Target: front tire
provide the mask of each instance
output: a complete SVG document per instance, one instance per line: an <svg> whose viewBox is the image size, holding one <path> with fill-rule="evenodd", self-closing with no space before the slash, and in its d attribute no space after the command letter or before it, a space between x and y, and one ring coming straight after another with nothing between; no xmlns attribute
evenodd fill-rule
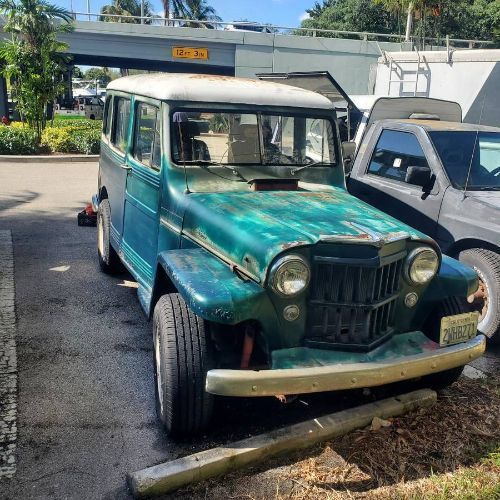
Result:
<svg viewBox="0 0 500 500"><path fill-rule="evenodd" d="M116 274L122 272L124 268L120 260L118 255L110 243L111 215L110 205L108 200L104 198L99 205L97 220L97 245L99 265L102 271L107 274Z"/></svg>
<svg viewBox="0 0 500 500"><path fill-rule="evenodd" d="M197 434L207 428L213 412L214 396L205 391L206 376L208 371L215 366L213 351L208 334L206 322L192 312L179 294L173 293L162 296L154 307L153 326L156 402L158 416L169 435L176 436Z"/></svg>
<svg viewBox="0 0 500 500"><path fill-rule="evenodd" d="M472 300L475 310L479 310L480 316L478 328L480 332L484 334L495 344L500 344L500 255L490 250L475 248L460 252L459 260L475 269L480 280L480 286L477 292L473 296Z"/></svg>

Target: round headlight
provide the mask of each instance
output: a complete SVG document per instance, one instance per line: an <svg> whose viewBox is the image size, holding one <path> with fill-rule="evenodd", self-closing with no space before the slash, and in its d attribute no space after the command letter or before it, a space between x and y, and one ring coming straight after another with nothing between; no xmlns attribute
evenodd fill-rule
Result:
<svg viewBox="0 0 500 500"><path fill-rule="evenodd" d="M272 272L272 285L275 291L284 296L292 296L298 294L306 288L309 282L310 276L310 272L309 267L305 261L299 256L287 256L277 261Z"/></svg>
<svg viewBox="0 0 500 500"><path fill-rule="evenodd" d="M408 257L406 267L406 274L408 279L415 284L424 284L430 281L435 275L439 266L439 258L437 254L433 249L426 247L420 247L412 251Z"/></svg>

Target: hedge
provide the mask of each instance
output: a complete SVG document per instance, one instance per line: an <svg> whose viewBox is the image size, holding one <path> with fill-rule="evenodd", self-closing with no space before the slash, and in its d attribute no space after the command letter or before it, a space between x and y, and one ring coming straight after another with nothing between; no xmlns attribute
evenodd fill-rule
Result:
<svg viewBox="0 0 500 500"><path fill-rule="evenodd" d="M47 127L42 134L42 138L41 145L46 148L51 152L71 153L92 154L99 154L101 133L100 129L84 127L70 126L66 127Z"/></svg>
<svg viewBox="0 0 500 500"><path fill-rule="evenodd" d="M48 152L59 153L99 154L100 149L100 142L102 122L97 120L80 119L55 120L43 131L40 146L36 142L36 135L31 129L18 122L14 122L10 126L0 125L0 154L15 155L44 153Z"/></svg>
<svg viewBox="0 0 500 500"><path fill-rule="evenodd" d="M0 154L23 155L36 154L39 150L36 139L36 135L34 131L28 128L15 128L2 125L0 128Z"/></svg>

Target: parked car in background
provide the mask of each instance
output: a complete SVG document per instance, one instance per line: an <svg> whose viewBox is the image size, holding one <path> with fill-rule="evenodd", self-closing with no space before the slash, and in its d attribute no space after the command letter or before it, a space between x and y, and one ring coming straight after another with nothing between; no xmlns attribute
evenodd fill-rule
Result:
<svg viewBox="0 0 500 500"><path fill-rule="evenodd" d="M276 29L271 26L260 24L255 22L245 21L238 21L225 26L224 30L231 31L249 32L260 33L274 33Z"/></svg>
<svg viewBox="0 0 500 500"><path fill-rule="evenodd" d="M97 254L102 271L113 274L125 266L137 280L139 301L153 322L155 385L158 414L167 432L176 435L197 433L209 425L215 396L241 397L275 396L369 387L422 377L430 386L446 386L460 376L464 365L482 354L486 339L477 333L478 312L470 312L465 298L475 293L479 282L473 269L441 253L434 239L359 200L346 191L337 121L331 101L317 93L269 82L215 76L154 74L121 78L109 83L104 116L97 197L93 200L97 210Z"/></svg>
<svg viewBox="0 0 500 500"><path fill-rule="evenodd" d="M495 342L500 340L500 129L470 124L432 120L415 120L383 120L376 122L367 130L352 168L347 185L352 194L432 237L438 242L443 252L473 267L480 277L480 287L468 300L480 313L479 330Z"/></svg>

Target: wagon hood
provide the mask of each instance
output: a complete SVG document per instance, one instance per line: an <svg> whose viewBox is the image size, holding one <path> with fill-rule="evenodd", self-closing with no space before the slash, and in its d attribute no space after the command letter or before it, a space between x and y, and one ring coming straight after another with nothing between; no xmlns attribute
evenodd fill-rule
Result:
<svg viewBox="0 0 500 500"><path fill-rule="evenodd" d="M210 193L191 193L185 215L183 232L196 242L229 260L263 282L269 265L277 255L294 247L316 244L321 241L380 245L396 239L408 238L433 241L423 234L359 200L342 189L336 188L331 191L321 192L297 191Z"/></svg>

